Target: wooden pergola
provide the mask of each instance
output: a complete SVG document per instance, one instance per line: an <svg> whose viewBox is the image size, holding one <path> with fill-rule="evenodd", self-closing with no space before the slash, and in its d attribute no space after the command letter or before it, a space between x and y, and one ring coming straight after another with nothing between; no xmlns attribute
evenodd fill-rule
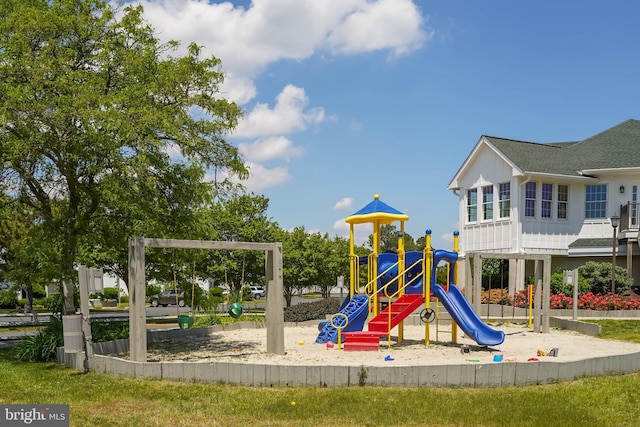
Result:
<svg viewBox="0 0 640 427"><path fill-rule="evenodd" d="M521 254L501 253L479 252L469 252L465 254L465 267L466 287L473 291L466 295L477 314L480 313L481 303L482 277L482 259L500 259L534 261L534 267L535 285L533 318L534 332L541 333L549 333L550 278L551 274L551 255L537 254ZM471 264L471 260L473 260L473 274L470 274L472 269Z"/></svg>
<svg viewBox="0 0 640 427"><path fill-rule="evenodd" d="M265 272L266 278L266 314L267 336L267 353L284 355L284 321L283 298L282 253L282 243L231 242L166 239L136 237L129 239L129 294L130 360L138 362L147 362L146 305L146 299L145 248L171 248L213 250L257 250L266 252Z"/></svg>

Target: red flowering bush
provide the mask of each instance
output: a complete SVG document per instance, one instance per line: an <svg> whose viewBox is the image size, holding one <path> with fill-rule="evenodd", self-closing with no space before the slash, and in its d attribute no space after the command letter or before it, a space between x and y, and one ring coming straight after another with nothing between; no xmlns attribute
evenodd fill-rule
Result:
<svg viewBox="0 0 640 427"><path fill-rule="evenodd" d="M589 292L578 296L578 308L590 310L640 310L640 298L634 298L608 293L600 295ZM569 309L573 308L573 297L562 294L553 294L550 298L550 309ZM515 307L527 308L529 306L528 291L524 290L519 292L515 295L514 302Z"/></svg>
<svg viewBox="0 0 640 427"><path fill-rule="evenodd" d="M529 307L529 299L528 292L527 290L523 290L521 291L520 291L514 295L514 307L525 308Z"/></svg>
<svg viewBox="0 0 640 427"><path fill-rule="evenodd" d="M568 296L564 294L554 294L550 296L550 308L555 309L565 309L572 308L573 302L573 298Z"/></svg>

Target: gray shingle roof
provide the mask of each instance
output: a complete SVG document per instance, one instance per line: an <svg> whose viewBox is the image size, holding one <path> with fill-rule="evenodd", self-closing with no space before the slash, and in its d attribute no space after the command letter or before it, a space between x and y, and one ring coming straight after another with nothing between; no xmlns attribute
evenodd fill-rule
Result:
<svg viewBox="0 0 640 427"><path fill-rule="evenodd" d="M582 141L574 142L549 143L545 144L512 140L489 136L484 137L524 172L535 173L543 173L573 176L580 176L580 170L640 167L640 121L631 119Z"/></svg>
<svg viewBox="0 0 640 427"><path fill-rule="evenodd" d="M607 248L612 246L612 238L582 238L576 240L569 244L569 248L593 247L607 247Z"/></svg>

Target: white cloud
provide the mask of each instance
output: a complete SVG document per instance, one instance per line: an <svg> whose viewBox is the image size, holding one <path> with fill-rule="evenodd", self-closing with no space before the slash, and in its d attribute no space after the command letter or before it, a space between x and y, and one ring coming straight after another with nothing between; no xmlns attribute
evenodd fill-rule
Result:
<svg viewBox="0 0 640 427"><path fill-rule="evenodd" d="M247 138L287 134L307 129L309 125L321 123L325 118L324 109L316 108L305 110L309 102L304 89L288 84L277 97L275 106L271 110L267 104L258 103L245 118L241 120L233 134L234 137Z"/></svg>
<svg viewBox="0 0 640 427"><path fill-rule="evenodd" d="M425 41L433 37L434 33L427 33L422 30L423 24L423 18L417 6L410 0L382 0L372 2L364 1L354 10L345 17L339 26L334 29L328 38L328 43L333 51L348 54L385 49L390 49L395 56L405 54L420 48Z"/></svg>
<svg viewBox="0 0 640 427"><path fill-rule="evenodd" d="M258 104L240 122L233 134L232 138L257 138L250 142L242 142L238 144L238 149L247 161L251 162L250 179L245 185L252 190L256 191L286 182L291 178L287 169L283 166L269 169L259 163L277 159L288 161L292 158L301 156L303 149L294 145L293 141L284 135L307 129L310 125L320 123L326 118L322 108L306 109L309 103L304 89L288 84L277 97L275 105L272 110L267 104Z"/></svg>
<svg viewBox="0 0 640 427"><path fill-rule="evenodd" d="M269 169L258 163L253 163L249 162L245 164L249 169L249 173L250 175L248 180L242 182L248 191L252 191L257 193L266 188L279 185L291 179L291 176L286 168L282 167L276 167Z"/></svg>
<svg viewBox="0 0 640 427"><path fill-rule="evenodd" d="M238 104L243 105L255 98L257 91L252 79L247 77L229 72L225 72L225 78L223 83L220 88L220 92L223 97L227 99L232 100Z"/></svg>
<svg viewBox="0 0 640 427"><path fill-rule="evenodd" d="M240 152L246 160L256 162L262 162L279 158L289 161L291 157L296 157L300 156L303 150L299 147L295 147L290 139L283 136L278 136L255 140L253 143L240 143L238 146Z"/></svg>
<svg viewBox="0 0 640 427"><path fill-rule="evenodd" d="M222 60L222 67L228 78L224 86L229 98L241 104L245 103L256 94L252 79L259 75L266 65L284 59L303 60L323 51L339 54L352 54L384 49L390 50L396 56L413 51L435 36L424 29L424 19L418 6L411 0L254 0L249 7L235 6L229 2L211 2L204 0L138 0L143 5L145 18L156 30L161 41L176 40L181 42L181 54L185 51L187 43L194 42L205 47L206 54L212 54Z"/></svg>
<svg viewBox="0 0 640 427"><path fill-rule="evenodd" d="M347 209L351 210L352 208L354 199L351 197L347 197L340 199L334 206L334 210L347 210Z"/></svg>
<svg viewBox="0 0 640 427"><path fill-rule="evenodd" d="M283 60L301 61L318 54L348 55L387 49L394 57L416 50L433 37L433 33L425 30L423 14L414 0L252 0L247 7L236 5L228 1L210 0L136 0L144 9L144 17L155 30L160 41L178 40L180 45L177 55L185 54L187 46L193 42L203 47L203 56L214 55L221 59L225 80L220 89L222 97L246 106L257 96L257 90L254 79L260 75L267 65ZM253 192L288 181L291 177L286 167L269 168L258 163L275 159L289 160L303 152L286 136L336 118L325 114L325 109L320 107L309 108L309 100L303 88L288 84L278 95L273 109L267 103L255 103L230 137L245 139L238 147L250 164L250 180L242 183ZM362 124L352 121L351 130L358 131Z"/></svg>
<svg viewBox="0 0 640 427"><path fill-rule="evenodd" d="M258 193L265 188L279 185L292 179L287 169L282 167L267 168L257 163L246 162L245 166L249 169L249 178L241 181L234 176L230 178L233 182L242 184L247 191ZM212 173L207 174L204 180L207 182L221 181L230 177L226 171L221 171L216 174Z"/></svg>

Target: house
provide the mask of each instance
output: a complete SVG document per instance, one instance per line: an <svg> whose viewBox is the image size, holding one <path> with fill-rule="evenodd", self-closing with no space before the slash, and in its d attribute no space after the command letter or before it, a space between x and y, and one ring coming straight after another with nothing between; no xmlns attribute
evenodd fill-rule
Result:
<svg viewBox="0 0 640 427"><path fill-rule="evenodd" d="M550 143L526 142L491 136L482 136L447 187L459 197L460 254L472 252L551 255L552 271L557 268L574 269L589 261L612 262L615 242L616 265L627 268L628 276L640 284L640 250L638 246L640 174L640 120L628 120L582 141ZM531 267L521 260L510 260L509 269L510 292L524 288L524 277L532 275ZM620 225L616 230L612 226L612 217L620 217Z"/></svg>

